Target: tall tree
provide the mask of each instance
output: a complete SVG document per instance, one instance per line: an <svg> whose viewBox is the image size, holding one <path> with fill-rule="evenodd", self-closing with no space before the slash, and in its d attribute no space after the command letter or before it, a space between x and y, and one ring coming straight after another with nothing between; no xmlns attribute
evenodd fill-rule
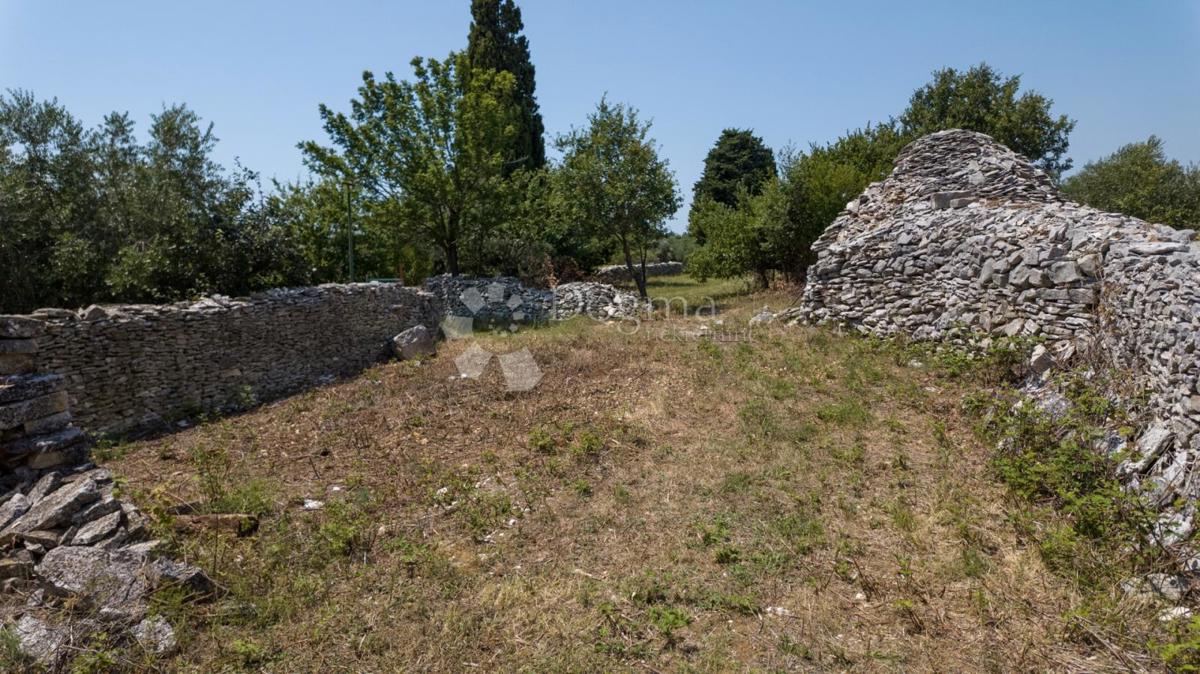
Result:
<svg viewBox="0 0 1200 674"><path fill-rule="evenodd" d="M210 159L216 140L210 127L184 105L169 106L152 118L148 143L138 143L130 117L123 113L108 114L101 125L89 132L55 101L38 102L30 92L16 91L0 98L0 312L25 312L41 306L78 306L101 301L168 301L211 292L239 294L266 287L304 282L306 275L278 217L263 206L256 174L239 166L231 173Z"/></svg>
<svg viewBox="0 0 1200 674"><path fill-rule="evenodd" d="M21 312L56 304L63 300L63 284L51 271L56 268L55 252L58 241L65 238L74 243L75 223L92 223L95 218L95 194L91 180L92 162L84 127L56 100L39 102L30 91L16 90L0 96L0 312ZM87 269L81 276L93 276L90 260ZM86 244L72 247L86 250Z"/></svg>
<svg viewBox="0 0 1200 674"><path fill-rule="evenodd" d="M472 21L469 33L466 55L471 71L502 71L510 73L515 81L511 96L519 112L518 128L505 152L506 171L510 173L518 168L539 169L546 165L543 121L535 95L535 69L531 61L527 37L520 34L524 27L520 10L512 0L472 0Z"/></svg>
<svg viewBox="0 0 1200 674"><path fill-rule="evenodd" d="M1063 190L1071 198L1103 210L1123 213L1146 220L1178 227L1200 229L1200 165L1183 166L1179 161L1166 159L1162 140L1151 135L1146 142L1127 144L1108 157L1086 164L1081 171L1064 181Z"/></svg>
<svg viewBox="0 0 1200 674"><path fill-rule="evenodd" d="M776 164L773 151L750 130L728 128L723 131L706 157L702 177L694 184L692 209L689 215L689 231L702 245L705 240L702 218L695 217L698 208L708 199L733 209L739 205L739 194L743 189L753 196L758 194L765 183L776 175Z"/></svg>
<svg viewBox="0 0 1200 674"><path fill-rule="evenodd" d="M1076 123L1063 115L1054 115L1051 111L1053 101L1036 92L1020 92L1021 76L1004 77L984 62L963 72L950 68L935 71L931 82L914 92L907 108L900 118L904 132L913 138L943 129L960 128L986 133L1005 145L1029 158L1055 177L1070 169L1072 161L1064 155L1068 148L1068 137Z"/></svg>
<svg viewBox="0 0 1200 674"><path fill-rule="evenodd" d="M611 240L619 247L631 278L635 279L640 295L647 298L645 271L647 250L665 234L665 220L678 210L681 202L676 181L667 161L659 157L656 144L649 135L650 123L640 121L636 109L602 99L589 118L588 126L559 137L557 147L564 152L563 162L555 173L556 185L562 206L569 210L571 219L583 225L597 237ZM635 270L635 253L639 264Z"/></svg>
<svg viewBox="0 0 1200 674"><path fill-rule="evenodd" d="M504 156L516 131L516 110L510 101L515 79L510 73L470 69L465 55L456 52L443 61L417 58L412 61L415 81L398 81L390 71L381 81L366 71L348 116L321 105L320 112L334 148L311 141L299 144L309 165L319 174L352 180L376 212L388 213L412 240L430 243L441 252L447 272L457 275L464 267L463 258L482 249L490 231L502 221L506 188Z"/></svg>

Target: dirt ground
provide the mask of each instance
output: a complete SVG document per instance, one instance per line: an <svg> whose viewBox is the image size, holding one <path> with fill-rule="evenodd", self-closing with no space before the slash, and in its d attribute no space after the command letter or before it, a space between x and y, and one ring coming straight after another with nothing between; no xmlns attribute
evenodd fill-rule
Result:
<svg viewBox="0 0 1200 674"><path fill-rule="evenodd" d="M169 671L389 672L396 671L660 672L791 671L1122 671L1139 668L1095 639L1081 637L1072 616L1081 598L1016 538L1006 494L987 469L987 452L958 410L969 384L861 339L821 329L775 326L747 329L747 320L765 304L782 309L793 299L784 293L727 295L716 318L672 317L632 326L577 319L565 324L444 343L435 359L384 364L348 380L164 437L105 449L102 463L122 478L124 491L154 514L175 553L207 569L227 593L200 605L166 594L155 605L177 628L183 647L173 659L152 666ZM528 348L544 376L529 392L508 392L496 358L480 379L461 378L454 358L476 345L498 355ZM250 512L262 518L255 534L171 533L169 509L184 503L215 512ZM701 324L717 334L699 338Z"/></svg>

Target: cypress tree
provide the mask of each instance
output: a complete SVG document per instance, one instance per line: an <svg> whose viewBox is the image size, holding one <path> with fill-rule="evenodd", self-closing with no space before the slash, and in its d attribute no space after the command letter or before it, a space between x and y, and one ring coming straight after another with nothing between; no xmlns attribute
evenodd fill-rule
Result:
<svg viewBox="0 0 1200 674"><path fill-rule="evenodd" d="M468 37L467 58L471 68L509 71L516 80L514 95L520 111L519 127L506 158L509 172L521 167L535 169L545 166L544 126L535 96L535 70L531 61L527 37L520 34L524 27L520 10L512 0L472 0L472 21Z"/></svg>

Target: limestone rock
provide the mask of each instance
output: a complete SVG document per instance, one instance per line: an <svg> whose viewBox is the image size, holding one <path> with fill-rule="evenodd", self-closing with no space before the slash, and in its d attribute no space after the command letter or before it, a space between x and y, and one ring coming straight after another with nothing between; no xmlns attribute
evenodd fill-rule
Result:
<svg viewBox="0 0 1200 674"><path fill-rule="evenodd" d="M174 651L176 647L176 641L174 629L162 616L152 616L145 619L130 629L130 633L142 647L151 653L161 656Z"/></svg>
<svg viewBox="0 0 1200 674"><path fill-rule="evenodd" d="M71 545L80 545L84 546L93 545L114 533L120 525L123 516L119 509L91 521L79 528L68 542Z"/></svg>
<svg viewBox="0 0 1200 674"><path fill-rule="evenodd" d="M436 345L434 337L430 330L423 325L417 325L398 334L392 340L395 353L402 360L409 360L423 356L431 356L436 355Z"/></svg>
<svg viewBox="0 0 1200 674"><path fill-rule="evenodd" d="M56 595L76 597L99 610L101 616L109 618L137 619L146 611L145 601L153 587L151 572L146 557L118 550L111 551L85 546L61 546L49 551L35 569L37 574Z"/></svg>
<svg viewBox="0 0 1200 674"><path fill-rule="evenodd" d="M48 668L55 668L65 655L65 647L70 641L70 634L68 630L54 626L31 615L24 615L15 624L12 631L17 640L23 654Z"/></svg>
<svg viewBox="0 0 1200 674"><path fill-rule="evenodd" d="M65 485L33 504L27 512L0 531L0 536L11 533L25 533L37 530L52 529L69 521L73 515L85 506L100 498L99 486L93 478L85 478L74 483Z"/></svg>

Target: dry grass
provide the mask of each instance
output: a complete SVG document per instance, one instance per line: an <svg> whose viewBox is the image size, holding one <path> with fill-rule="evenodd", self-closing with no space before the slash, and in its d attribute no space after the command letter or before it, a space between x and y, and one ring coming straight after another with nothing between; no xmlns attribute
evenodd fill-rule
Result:
<svg viewBox="0 0 1200 674"><path fill-rule="evenodd" d="M478 341L495 353L529 347L545 372L541 385L530 393L507 393L494 360L482 381L457 379L453 359L468 343L448 343L430 362L383 364L360 377L160 439L122 447L107 464L148 509L215 498L222 508L265 512L260 532L248 539L202 536L173 539L177 552L202 565L231 590L225 599L196 607L162 596L157 607L179 626L184 650L162 668L173 671L713 671L1126 671L1120 655L1069 627L1065 618L1081 599L1013 534L1003 490L986 471L986 454L956 411L965 385L898 362L888 351L822 330L778 327L756 331L748 343L687 339L694 319L646 323L635 333L585 320ZM790 296L763 294L726 300L725 326L740 326L765 303L786 307ZM304 498L322 499L323 510L305 511Z"/></svg>

